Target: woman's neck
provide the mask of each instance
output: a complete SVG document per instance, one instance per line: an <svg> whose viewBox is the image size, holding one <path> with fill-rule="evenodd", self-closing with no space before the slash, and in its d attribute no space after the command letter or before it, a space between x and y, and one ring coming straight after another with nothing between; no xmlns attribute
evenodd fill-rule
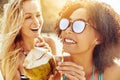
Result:
<svg viewBox="0 0 120 80"><path fill-rule="evenodd" d="M35 45L34 39L28 39L30 38L26 39L23 39L22 46L24 50L32 50L30 49L34 48L34 43Z"/></svg>
<svg viewBox="0 0 120 80"><path fill-rule="evenodd" d="M76 55L71 55L71 60L75 63L83 67L86 75L85 74L86 78L91 78L92 73L94 65L93 64L93 54L91 53L84 53Z"/></svg>
<svg viewBox="0 0 120 80"><path fill-rule="evenodd" d="M88 54L87 56L85 55L80 56L76 55L72 56L70 57L72 57L72 61L75 62L75 63L80 65L84 67L85 71L86 70L94 65L93 64L92 54L91 57L88 57ZM87 67L88 67L88 68L87 69Z"/></svg>

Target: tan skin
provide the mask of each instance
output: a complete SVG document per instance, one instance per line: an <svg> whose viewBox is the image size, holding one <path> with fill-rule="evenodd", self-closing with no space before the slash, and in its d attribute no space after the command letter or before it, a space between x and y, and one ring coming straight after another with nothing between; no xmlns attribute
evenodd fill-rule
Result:
<svg viewBox="0 0 120 80"><path fill-rule="evenodd" d="M25 17L24 15L25 19L23 25L22 23L21 33L23 41L22 39L21 43L22 47L27 54L28 54L30 50L34 48L35 46L38 47L43 47L49 49L51 49L52 52L56 53L55 50L55 44L52 39L48 38L44 38L39 36L42 28L43 22L42 14L41 13L39 3L37 3L37 1L32 0L28 1L30 0L26 1L23 3L23 10ZM24 74L23 70L23 66L22 65L24 61L25 57L25 55L21 52L20 51L21 56L20 57L21 61L18 67L18 71L16 73L14 80L21 80L20 78L20 74ZM37 29L36 30L36 31L33 30Z"/></svg>
<svg viewBox="0 0 120 80"><path fill-rule="evenodd" d="M92 69L94 65L93 63L93 59L92 54L93 56L93 51L96 45L100 44L102 42L100 37L96 30L90 26L93 24L88 23L85 28L83 32L79 34L74 33L71 28L71 24L66 30L62 31L61 35L63 46L64 51L70 53L71 57L70 55L70 61L60 62L58 64L57 69L60 74L62 74L66 75L67 79L68 80L92 80ZM105 69L105 72L103 74L103 80L120 80L119 73L120 75L120 67L115 64L110 67ZM73 21L78 19L82 19L86 21L88 20L88 17L87 12L85 8L80 8L76 10L70 15L69 19L71 19ZM98 80L99 72L96 70L95 69L94 76L94 80ZM54 78L56 79L54 80L59 80L58 76ZM112 70L112 74L111 72Z"/></svg>

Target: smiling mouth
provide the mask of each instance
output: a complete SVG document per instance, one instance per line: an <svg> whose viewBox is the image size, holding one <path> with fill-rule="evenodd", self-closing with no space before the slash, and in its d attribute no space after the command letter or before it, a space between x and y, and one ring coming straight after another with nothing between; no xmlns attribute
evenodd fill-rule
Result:
<svg viewBox="0 0 120 80"><path fill-rule="evenodd" d="M38 31L40 29L38 28L32 28L29 30L34 31Z"/></svg>
<svg viewBox="0 0 120 80"><path fill-rule="evenodd" d="M65 38L64 41L65 43L70 44L76 44L76 42L75 41L71 39Z"/></svg>

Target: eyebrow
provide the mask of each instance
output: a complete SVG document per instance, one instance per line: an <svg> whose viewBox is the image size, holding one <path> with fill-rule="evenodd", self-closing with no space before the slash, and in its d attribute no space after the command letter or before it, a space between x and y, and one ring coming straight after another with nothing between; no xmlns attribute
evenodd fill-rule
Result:
<svg viewBox="0 0 120 80"><path fill-rule="evenodd" d="M34 13L28 13L30 12L24 14L29 15L33 14ZM42 13L41 12L38 12L34 14L39 14L42 15Z"/></svg>
<svg viewBox="0 0 120 80"><path fill-rule="evenodd" d="M75 19L74 20L70 18L67 18L71 21L82 20L86 22L88 21L86 20L81 18Z"/></svg>

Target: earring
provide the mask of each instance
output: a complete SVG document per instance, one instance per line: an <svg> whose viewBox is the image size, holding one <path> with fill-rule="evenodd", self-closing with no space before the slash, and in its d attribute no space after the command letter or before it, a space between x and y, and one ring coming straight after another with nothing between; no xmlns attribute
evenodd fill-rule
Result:
<svg viewBox="0 0 120 80"><path fill-rule="evenodd" d="M101 43L101 40L99 39L97 39L95 43L97 45Z"/></svg>

